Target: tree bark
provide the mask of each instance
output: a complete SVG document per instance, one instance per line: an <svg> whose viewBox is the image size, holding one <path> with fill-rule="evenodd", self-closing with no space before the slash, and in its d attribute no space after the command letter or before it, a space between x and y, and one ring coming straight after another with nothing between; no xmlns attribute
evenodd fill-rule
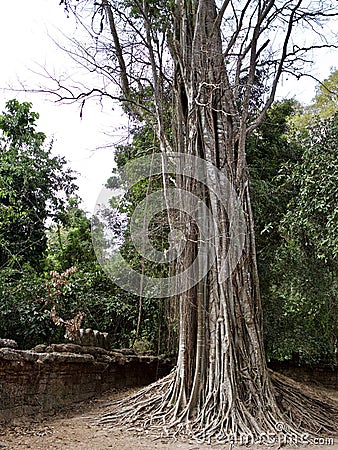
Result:
<svg viewBox="0 0 338 450"><path fill-rule="evenodd" d="M196 2L196 12L192 14L187 3L183 1L177 1L175 31L174 58L177 62L175 73L175 106L176 114L174 147L177 152L195 156L206 160L225 173L228 180L234 187L245 214L247 232L241 257L235 269L225 281L220 281L220 268L230 255L226 255L229 248L228 238L230 225L227 212L222 209L210 191L186 180L179 179L180 187L204 198L220 231L212 246L216 252L215 262L209 274L195 287L180 295L181 313L180 347L174 388L170 403L175 405L175 419L179 422L188 420L204 433L216 432L219 439L237 433L273 431L275 425L281 418L269 379L265 358L262 335L262 312L257 271L253 221L245 156L245 141L246 135L230 94L219 29L213 26L217 16L214 0ZM189 267L195 258L198 248L192 248L184 253L183 267Z"/></svg>

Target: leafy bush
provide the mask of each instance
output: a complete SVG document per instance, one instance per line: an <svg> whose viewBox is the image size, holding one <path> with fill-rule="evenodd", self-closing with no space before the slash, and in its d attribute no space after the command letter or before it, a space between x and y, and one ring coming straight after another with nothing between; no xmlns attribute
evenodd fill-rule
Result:
<svg viewBox="0 0 338 450"><path fill-rule="evenodd" d="M50 318L50 313L46 304L47 294L45 279L41 277L29 266L25 266L21 271L10 269L3 269L0 273L0 336L4 338L10 338L16 340L20 348L30 348L37 344L42 343L56 342L62 340L62 334L60 330L56 328Z"/></svg>

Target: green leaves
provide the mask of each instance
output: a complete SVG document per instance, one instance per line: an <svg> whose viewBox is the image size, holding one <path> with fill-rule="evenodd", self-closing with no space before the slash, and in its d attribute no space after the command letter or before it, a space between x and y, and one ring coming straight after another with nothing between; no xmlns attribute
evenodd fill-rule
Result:
<svg viewBox="0 0 338 450"><path fill-rule="evenodd" d="M40 115L31 111L32 104L26 102L21 104L16 100L11 100L6 105L6 110L0 117L0 129L2 133L0 137L0 221L1 225L0 268L9 265L16 265L28 262L34 266L38 267L46 246L46 240L45 231L48 220L56 220L62 211L66 200L77 189L73 182L75 178L69 169L65 169L65 159L51 156L51 146L45 147L44 143L46 138L45 134L36 131L36 121Z"/></svg>
<svg viewBox="0 0 338 450"><path fill-rule="evenodd" d="M45 134L40 132L35 132L36 121L39 117L39 114L31 111L32 104L28 102L24 102L21 104L15 99L6 102L7 112L0 116L0 128L9 143L13 146L19 146L30 144L41 145L46 138Z"/></svg>
<svg viewBox="0 0 338 450"><path fill-rule="evenodd" d="M324 357L333 360L336 346L337 306L338 196L337 116L327 119L317 119L306 127L296 128L292 118L299 105L291 101L284 101L273 106L263 124L250 139L247 151L252 184L258 258L264 313L266 350L269 358L286 359L297 353L303 361L314 363Z"/></svg>
<svg viewBox="0 0 338 450"><path fill-rule="evenodd" d="M291 186L297 190L297 196L290 201L289 207L282 223L283 232L287 234L292 238L297 240L300 245L311 247L318 258L324 259L331 264L337 265L338 251L338 140L338 114L329 119L318 119L314 127L309 130L307 135L300 143L304 150L301 159L294 165L287 164L284 168L282 173L285 185Z"/></svg>
<svg viewBox="0 0 338 450"><path fill-rule="evenodd" d="M34 270L26 264L20 271L8 268L1 270L0 275L0 336L8 336L17 341L20 348L30 348L37 344L44 342L47 343L53 340L56 342L61 340L60 330L57 330L50 319L50 314L46 304L46 299L48 298L45 279Z"/></svg>

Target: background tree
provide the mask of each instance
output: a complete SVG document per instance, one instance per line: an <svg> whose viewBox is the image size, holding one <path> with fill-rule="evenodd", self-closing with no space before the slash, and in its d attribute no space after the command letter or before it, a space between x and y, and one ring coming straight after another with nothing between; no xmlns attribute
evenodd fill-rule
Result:
<svg viewBox="0 0 338 450"><path fill-rule="evenodd" d="M91 221L79 207L77 199L73 199L62 215L62 222L53 225L47 233L48 245L45 270L49 273L53 270L63 274L69 267L76 267L76 272L72 274L58 299L58 313L63 319L68 320L74 317L77 312L81 311L85 314L83 327L97 329L109 333L111 345L116 348L129 348L134 346L137 351L153 350L158 351L160 344L157 340L160 317L157 304L146 300L143 305L142 330L137 337L138 311L138 297L127 293L114 284L104 272L97 260L93 249L91 231Z"/></svg>
<svg viewBox="0 0 338 450"><path fill-rule="evenodd" d="M330 250L337 245L333 242L321 244L327 257L320 257L319 244L333 234L331 218L336 214L336 202L335 175L336 171L334 143L335 139L327 136L335 131L331 128L333 119L319 119L306 129L295 127L294 114L298 112L300 121L299 105L292 100L275 103L262 124L248 140L247 151L253 200L260 281L264 313L264 331L266 351L269 359L290 359L296 354L300 361L313 364L323 360L334 365L336 344L335 319L337 304L333 269L336 259ZM316 222L316 231L310 234L304 228L312 228Z"/></svg>
<svg viewBox="0 0 338 450"><path fill-rule="evenodd" d="M308 246L314 251L318 259L322 259L333 266L338 255L337 220L338 211L336 205L338 197L337 178L338 178L337 149L338 115L334 114L330 119L317 120L316 126L307 130L307 134L298 143L304 148L301 159L295 164L285 166L282 174L285 178L285 183L296 190L298 195L290 202L287 213L283 221L284 228L289 231L290 237L297 240L304 247Z"/></svg>
<svg viewBox="0 0 338 450"><path fill-rule="evenodd" d="M337 150L337 113L327 119L317 119L311 128L302 131L298 143L302 149L301 158L295 163L287 163L281 173L282 189L293 190L297 194L290 201L281 224L281 234L285 236L286 244L282 250L281 254L290 254L289 262L295 267L294 276L285 291L294 304L293 313L298 318L298 330L309 331L307 343L302 345L301 354L309 347L308 353L312 353L312 358L316 359L321 354L330 358L333 363L336 357L337 341L337 259L338 245L337 238L338 196L337 183L338 179ZM310 330L306 330L307 321L303 317L311 317L313 322ZM300 326L303 321L305 326Z"/></svg>
<svg viewBox="0 0 338 450"><path fill-rule="evenodd" d="M80 310L85 312L84 326L109 332L112 346L131 347L135 342L139 349L160 351L161 347L158 343L159 327L162 317L159 312L158 304L149 301L143 303L143 324L142 333L136 343L138 319L138 298L132 295L127 296L106 276L96 260L91 240L91 223L83 210L79 207L80 199L75 196L74 176L66 166L64 158L51 156L51 145L45 146L46 136L36 130L38 114L32 111L32 105L13 100L7 103L7 109L0 118L1 137L0 156L0 217L1 221L0 240L1 265L0 270L0 300L2 307L0 313L0 335L14 338L21 348L30 348L37 344L63 341L64 337L61 329L54 326L50 316L51 305L48 301L49 295L47 287L51 280L51 272L65 273L68 269L76 267L76 271L70 276L58 297L58 313L67 320L73 318Z"/></svg>
<svg viewBox="0 0 338 450"><path fill-rule="evenodd" d="M296 113L290 120L297 130L305 129L309 127L314 127L318 118L327 119L336 113L338 109L338 71L334 70L327 79L319 82L316 87L316 92L311 104L305 106L299 104L297 108Z"/></svg>
<svg viewBox="0 0 338 450"><path fill-rule="evenodd" d="M60 157L54 157L51 153L51 144L45 145L46 135L36 130L36 123L39 115L31 110L32 104L25 102L20 104L16 99L6 103L6 110L0 117L0 236L0 298L1 302L0 321L0 336L11 336L21 347L26 348L41 342L47 342L53 337L58 341L60 337L53 328L45 303L47 293L44 274L45 256L47 245L46 231L48 226L48 221L56 220L63 211L69 196L73 195L76 188L73 182L75 178L71 171L65 167L65 160Z"/></svg>
<svg viewBox="0 0 338 450"><path fill-rule="evenodd" d="M39 115L31 110L32 105L28 103L20 103L16 100L12 100L6 103L6 110L0 117L0 129L2 133L0 137L0 218L1 226L0 249L0 268L9 265L18 268L24 263L28 263L34 267L42 267L43 255L46 248L46 228L48 220L56 219L64 207L66 201L74 192L76 188L73 182L75 178L71 171L65 168L65 159L51 155L51 145L45 146L46 135L36 131L36 122Z"/></svg>
<svg viewBox="0 0 338 450"><path fill-rule="evenodd" d="M312 103L309 108L312 112L318 115L323 118L329 118L337 112L338 106L338 70L334 70L327 79L317 85L316 94Z"/></svg>

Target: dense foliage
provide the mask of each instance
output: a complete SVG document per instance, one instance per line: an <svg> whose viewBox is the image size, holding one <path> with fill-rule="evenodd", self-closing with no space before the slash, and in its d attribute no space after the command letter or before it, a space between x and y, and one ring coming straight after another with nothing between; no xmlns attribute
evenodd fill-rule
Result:
<svg viewBox="0 0 338 450"><path fill-rule="evenodd" d="M337 273L337 203L338 199L337 130L337 116L317 120L312 127L294 128L293 115L299 107L295 102L285 101L274 105L264 123L250 141L248 149L256 224L256 234L261 285L264 310L266 350L269 358L286 359L296 356L307 363L315 363L324 358L334 362L337 343L336 325L338 292L336 283Z"/></svg>
<svg viewBox="0 0 338 450"><path fill-rule="evenodd" d="M36 122L39 115L31 111L31 104L26 102L21 104L16 100L10 100L6 106L7 110L0 118L0 219L1 225L0 248L0 268L8 265L17 269L24 263L28 263L34 267L41 267L40 263L46 247L46 225L48 220L55 219L62 213L67 199L73 194L76 188L73 183L74 177L65 167L65 159L51 155L51 145L45 146L46 135L36 131Z"/></svg>
<svg viewBox="0 0 338 450"><path fill-rule="evenodd" d="M64 159L51 155L51 145L46 147L44 134L36 131L37 114L31 111L31 104L14 101L7 103L7 110L0 118L1 137L0 148L0 263L0 336L16 339L22 348L28 348L38 343L63 340L63 330L55 326L50 317L52 303L56 305L59 316L68 321L81 310L85 315L83 326L109 332L113 346L128 347L159 352L174 352L177 345L177 305L167 300L142 299L121 290L105 274L96 259L92 246L90 221L79 205L79 200L75 195L74 177L66 167ZM256 236L264 313L266 350L269 358L288 359L296 353L303 361L314 363L323 358L335 360L337 316L338 196L338 115L311 119L311 124L294 120L294 113L300 114L300 105L293 101L276 102L264 122L250 138L247 149L255 216ZM119 147L116 152L117 169L107 183L113 187L120 168L132 158L152 152L157 145L152 130L146 126L134 129L130 144ZM146 191L160 189L162 180L154 178L150 187L148 182L136 184L120 204L113 205L117 230L122 230L121 216L126 223ZM150 237L159 250L166 248L168 230L165 217L160 217L153 223ZM127 232L121 234L124 253L138 270L143 262L136 256ZM53 287L53 273L64 274L70 268L76 268L57 292ZM158 271L164 268L146 266L145 271Z"/></svg>
<svg viewBox="0 0 338 450"><path fill-rule="evenodd" d="M70 320L80 311L84 313L83 327L89 327L109 332L113 347L129 347L133 345L142 350L148 350L155 347L157 351L164 350L157 347L160 335L159 316L163 316L162 305L149 299L142 304L142 326L136 335L139 312L139 298L119 290L104 273L97 261L93 249L91 237L91 222L79 205L79 200L75 195L74 175L66 168L64 158L52 156L52 144L45 146L46 136L36 130L38 114L31 110L32 105L14 100L7 103L6 110L0 118L1 139L0 144L0 220L1 224L0 239L0 336L14 338L22 348L29 348L36 344L64 340L64 330L53 323L50 316L51 307L56 306L57 314L65 320ZM74 268L64 285L53 288L53 277L67 273L69 268ZM120 164L128 158L127 148L120 149Z"/></svg>
<svg viewBox="0 0 338 450"><path fill-rule="evenodd" d="M44 304L46 296L46 286L43 276L44 260L47 247L47 226L49 221L60 219L68 200L75 192L74 175L66 168L64 158L51 155L51 144L45 145L46 137L43 133L36 131L36 123L39 115L31 110L32 104L25 102L21 104L16 100L11 100L6 105L6 110L0 117L0 221L1 225L0 242L0 297L1 301L0 322L0 335L11 336L24 346L48 340L54 331Z"/></svg>

